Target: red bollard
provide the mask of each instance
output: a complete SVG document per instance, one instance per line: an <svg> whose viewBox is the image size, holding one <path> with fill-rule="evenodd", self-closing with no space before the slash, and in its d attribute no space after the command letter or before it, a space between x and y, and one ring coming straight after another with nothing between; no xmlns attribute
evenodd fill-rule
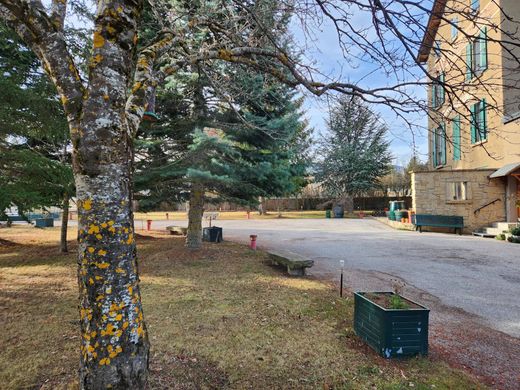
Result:
<svg viewBox="0 0 520 390"><path fill-rule="evenodd" d="M166 220L169 220L169 213L166 213Z"/></svg>
<svg viewBox="0 0 520 390"><path fill-rule="evenodd" d="M150 231L151 229L152 220L147 220L147 230Z"/></svg>
<svg viewBox="0 0 520 390"><path fill-rule="evenodd" d="M247 211L247 219L250 219L250 211Z"/></svg>
<svg viewBox="0 0 520 390"><path fill-rule="evenodd" d="M250 235L250 249L255 250L256 250L256 243L257 235Z"/></svg>

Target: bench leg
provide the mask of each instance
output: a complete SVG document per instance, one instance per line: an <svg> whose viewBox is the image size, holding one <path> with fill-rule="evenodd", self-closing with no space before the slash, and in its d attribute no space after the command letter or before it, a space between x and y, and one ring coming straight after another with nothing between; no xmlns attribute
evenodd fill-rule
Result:
<svg viewBox="0 0 520 390"><path fill-rule="evenodd" d="M288 265L287 270L288 274L292 276L304 276L305 274L305 268L293 268L291 269Z"/></svg>

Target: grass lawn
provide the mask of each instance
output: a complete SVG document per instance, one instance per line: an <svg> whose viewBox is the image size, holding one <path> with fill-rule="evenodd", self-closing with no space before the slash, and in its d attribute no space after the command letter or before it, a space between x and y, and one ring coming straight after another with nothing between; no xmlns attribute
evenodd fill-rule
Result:
<svg viewBox="0 0 520 390"><path fill-rule="evenodd" d="M339 299L331 285L309 278L289 278L280 271L267 265L265 253L249 251L245 246L229 243L208 245L198 252L187 251L183 246L183 240L156 231L138 237L144 311L152 346L150 389L252 389L303 388L316 389L470 389L485 388L466 374L432 358L415 358L390 362L381 358L357 340L352 329L353 299ZM65 256L57 252L59 234L58 228L42 230L18 227L0 229L0 346L0 389L73 389L77 387L76 373L79 354L75 244L71 243L74 252Z"/></svg>

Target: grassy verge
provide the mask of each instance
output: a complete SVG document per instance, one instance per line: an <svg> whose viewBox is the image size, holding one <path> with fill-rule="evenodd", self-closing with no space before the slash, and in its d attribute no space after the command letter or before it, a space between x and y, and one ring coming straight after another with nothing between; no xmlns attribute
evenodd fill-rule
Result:
<svg viewBox="0 0 520 390"><path fill-rule="evenodd" d="M246 388L265 389L287 388L382 389L469 389L482 387L462 371L452 369L442 362L428 358L388 361L378 357L355 337L352 328L353 299L338 299L337 293L330 285L316 280L291 278L265 264L267 255L230 243L208 245L198 253L186 250L181 239L152 233L138 238L144 309L152 344L150 389ZM41 230L25 227L0 229L0 346L0 382L3 389L37 388L54 389L77 387L76 374L78 353L76 270L74 254L62 255L57 253L58 229Z"/></svg>

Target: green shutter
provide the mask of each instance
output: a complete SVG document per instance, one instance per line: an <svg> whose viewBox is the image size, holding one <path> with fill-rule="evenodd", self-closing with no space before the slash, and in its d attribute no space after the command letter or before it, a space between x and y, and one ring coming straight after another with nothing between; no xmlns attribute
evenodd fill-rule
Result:
<svg viewBox="0 0 520 390"><path fill-rule="evenodd" d="M433 167L435 167L437 166L437 162L436 143L436 135L438 130L436 129L435 128L433 132L432 143L432 155Z"/></svg>
<svg viewBox="0 0 520 390"><path fill-rule="evenodd" d="M480 123L482 124L482 128L479 129L480 133L480 139L483 140L487 139L487 125L486 104L486 99L482 99L480 103L481 105L481 109L479 113L480 117Z"/></svg>
<svg viewBox="0 0 520 390"><path fill-rule="evenodd" d="M471 136L471 142L473 145L476 141L476 111L477 105L472 105L471 108L470 122Z"/></svg>
<svg viewBox="0 0 520 390"><path fill-rule="evenodd" d="M480 35L480 70L483 71L487 69L488 63L488 59L487 40L488 42L487 33L487 27L485 27L481 30Z"/></svg>
<svg viewBox="0 0 520 390"><path fill-rule="evenodd" d="M436 108L436 91L437 85L435 80L432 85L431 94L432 92L431 100L432 108Z"/></svg>
<svg viewBox="0 0 520 390"><path fill-rule="evenodd" d="M446 127L445 123L443 123L440 128L442 132L441 137L441 163L442 165L446 165Z"/></svg>
<svg viewBox="0 0 520 390"><path fill-rule="evenodd" d="M466 50L466 63L467 67L466 74L466 80L468 81L472 79L473 74L472 67L473 69L472 62L472 42L468 43Z"/></svg>
<svg viewBox="0 0 520 390"><path fill-rule="evenodd" d="M458 116L453 119L452 123L453 153L453 160L458 161L461 159L461 152L460 147L461 149L460 128L460 116Z"/></svg>
<svg viewBox="0 0 520 390"><path fill-rule="evenodd" d="M444 103L445 99L445 86L444 88L445 82L445 73L442 73L440 76L440 84L439 86L441 93L439 105L441 105Z"/></svg>

